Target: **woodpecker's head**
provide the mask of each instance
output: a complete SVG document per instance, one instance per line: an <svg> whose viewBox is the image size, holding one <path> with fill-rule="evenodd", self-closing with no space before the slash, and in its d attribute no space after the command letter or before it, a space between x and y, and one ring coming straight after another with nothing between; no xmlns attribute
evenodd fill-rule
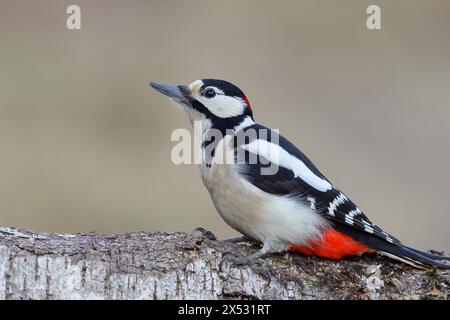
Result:
<svg viewBox="0 0 450 320"><path fill-rule="evenodd" d="M205 119L210 120L213 126L225 128L233 128L246 119L253 119L252 111L248 100L244 93L236 86L224 80L207 79L193 81L190 85L170 85L166 84L150 83L152 87L161 93L169 97L178 105L184 108L192 121Z"/></svg>

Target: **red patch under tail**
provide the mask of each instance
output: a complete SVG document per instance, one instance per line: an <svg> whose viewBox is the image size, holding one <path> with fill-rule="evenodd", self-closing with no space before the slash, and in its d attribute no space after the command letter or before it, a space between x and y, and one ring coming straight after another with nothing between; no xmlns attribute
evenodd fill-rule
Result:
<svg viewBox="0 0 450 320"><path fill-rule="evenodd" d="M360 255L366 252L372 252L372 250L365 245L344 234L339 232L334 229L328 229L323 235L322 239L313 241L307 246L300 246L294 244L290 245L290 251L297 252L307 255L314 255L326 258L339 260L348 255Z"/></svg>

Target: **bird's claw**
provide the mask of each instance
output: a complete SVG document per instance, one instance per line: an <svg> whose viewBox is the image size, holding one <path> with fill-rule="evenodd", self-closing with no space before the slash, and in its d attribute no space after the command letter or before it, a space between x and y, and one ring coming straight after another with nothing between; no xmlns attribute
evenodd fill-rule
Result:
<svg viewBox="0 0 450 320"><path fill-rule="evenodd" d="M236 263L236 258L237 258L241 257L236 253L231 252L227 251L222 254L222 258L219 264L219 271L222 272L224 263L228 262L232 263Z"/></svg>
<svg viewBox="0 0 450 320"><path fill-rule="evenodd" d="M197 235L197 233L200 233L203 238L206 239L214 241L218 239L217 238L214 234L214 233L207 229L202 227L198 227L194 229L193 229L191 233L191 236L195 238Z"/></svg>
<svg viewBox="0 0 450 320"><path fill-rule="evenodd" d="M267 286L271 281L272 275L269 268L268 268L265 260L261 258L257 258L249 256L244 256L237 253L228 251L222 254L222 258L219 264L219 272L222 272L224 263L228 262L232 265L243 266L247 266L251 268L254 272L263 276L268 281Z"/></svg>

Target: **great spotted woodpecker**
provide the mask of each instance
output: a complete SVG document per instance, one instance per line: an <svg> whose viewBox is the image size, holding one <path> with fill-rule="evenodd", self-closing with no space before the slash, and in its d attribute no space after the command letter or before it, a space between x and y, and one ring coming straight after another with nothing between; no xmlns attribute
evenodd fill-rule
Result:
<svg viewBox="0 0 450 320"><path fill-rule="evenodd" d="M202 151L209 149L211 154L200 165L201 176L217 210L222 217L230 226L245 236L234 239L236 242L249 239L262 243L262 249L249 256L242 256L235 253L226 253L222 259L239 264L252 264L268 254L289 250L307 255L314 255L331 259L340 259L348 255L359 255L369 252L376 252L418 267L434 266L449 269L449 257L434 255L408 247L373 223L366 216L350 199L327 179L302 152L286 139L270 129L255 122L250 102L242 91L236 86L226 81L211 79L196 80L188 86L151 83L153 88L172 99L176 104L185 110L191 122L201 121L203 133ZM232 163L219 161L217 154L219 149L223 149L225 154L233 158ZM268 174L263 174L263 170L274 164L278 170ZM218 138L209 134L213 129L223 134ZM244 134L245 138L237 141L240 134ZM250 130L256 134L246 135ZM268 148L277 152L267 152ZM198 228L206 233L206 229Z"/></svg>

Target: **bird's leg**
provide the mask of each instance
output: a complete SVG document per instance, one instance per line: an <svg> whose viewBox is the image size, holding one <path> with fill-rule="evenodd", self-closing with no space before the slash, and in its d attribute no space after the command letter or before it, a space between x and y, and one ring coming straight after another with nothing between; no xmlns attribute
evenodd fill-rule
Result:
<svg viewBox="0 0 450 320"><path fill-rule="evenodd" d="M214 234L214 233L207 229L202 227L196 227L191 233L191 237L196 237L196 233L200 233L203 238L214 241L218 239L217 238ZM237 237L228 238L220 240L219 241L219 242L226 243L237 243L244 242L252 240L251 239L245 236L239 236Z"/></svg>
<svg viewBox="0 0 450 320"><path fill-rule="evenodd" d="M218 241L225 243L238 243L251 241L251 239L246 236L242 235L244 236L242 236L227 238Z"/></svg>
<svg viewBox="0 0 450 320"><path fill-rule="evenodd" d="M236 252L226 252L222 254L222 259L219 264L219 271L223 271L222 270L224 263L228 262L235 265L241 266L245 265L250 267L255 273L261 274L268 279L269 284L271 280L271 273L269 269L266 265L266 263L263 257L271 253L277 252L279 250L275 250L268 244L270 243L265 243L262 248L258 251L250 255L246 256L240 254Z"/></svg>

